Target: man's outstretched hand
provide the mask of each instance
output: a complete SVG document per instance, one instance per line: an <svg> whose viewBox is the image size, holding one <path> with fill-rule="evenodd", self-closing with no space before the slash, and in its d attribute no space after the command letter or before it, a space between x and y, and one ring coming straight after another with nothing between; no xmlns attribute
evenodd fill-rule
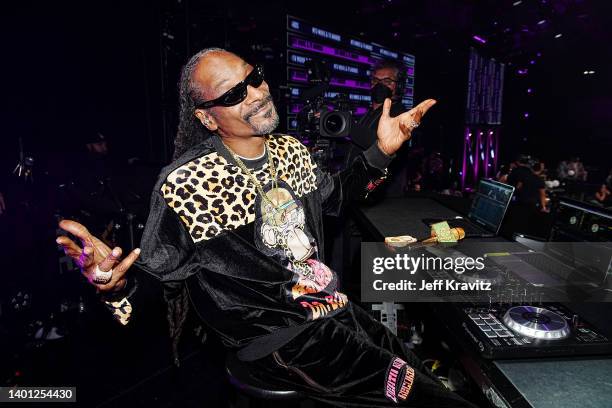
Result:
<svg viewBox="0 0 612 408"><path fill-rule="evenodd" d="M390 117L391 99L386 99L384 103L381 117L379 121L377 132L378 141L377 142L380 149L389 156L395 153L405 141L409 140L415 124L420 124L422 119L425 114L437 101L433 99L428 99L422 102L414 108L395 117Z"/></svg>
<svg viewBox="0 0 612 408"><path fill-rule="evenodd" d="M123 289L126 284L125 274L130 267L136 260L140 253L140 249L135 249L122 260L120 261L122 252L121 248L116 247L112 250L100 240L94 236L90 234L86 227L79 223L69 220L64 220L59 223L60 228L72 234L81 241L82 248L80 247L69 238L65 236L61 236L57 238L56 242L63 247L65 253L77 262L80 267L83 274L88 280L93 285L102 293L108 293L117 291ZM107 272L113 269L113 273L110 281L104 284L97 284L93 281L97 265L101 271Z"/></svg>

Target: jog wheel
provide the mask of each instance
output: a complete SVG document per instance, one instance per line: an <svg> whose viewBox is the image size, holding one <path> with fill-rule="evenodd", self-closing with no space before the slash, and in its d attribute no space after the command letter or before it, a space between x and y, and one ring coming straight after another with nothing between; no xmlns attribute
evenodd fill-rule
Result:
<svg viewBox="0 0 612 408"><path fill-rule="evenodd" d="M570 335L570 329L566 320L558 314L543 308L531 306L516 306L507 310L503 318L503 322L513 331L521 335L532 338L546 340L558 340L566 338Z"/></svg>

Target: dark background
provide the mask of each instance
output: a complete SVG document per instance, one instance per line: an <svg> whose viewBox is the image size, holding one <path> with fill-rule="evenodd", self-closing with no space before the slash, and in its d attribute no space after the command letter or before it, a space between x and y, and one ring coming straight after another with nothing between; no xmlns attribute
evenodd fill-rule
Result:
<svg viewBox="0 0 612 408"><path fill-rule="evenodd" d="M527 151L553 164L571 154L580 155L585 163L607 172L610 163L612 116L610 24L611 2L590 0L526 0L513 7L514 1L471 1L465 0L393 1L310 2L170 1L55 2L15 2L4 5L2 26L2 141L10 143L3 153L11 164L16 156L14 139L23 136L27 150L43 155L56 152L78 151L83 140L100 131L124 152L162 163L170 159L176 123L178 71L189 55L206 46L220 46L233 50L248 59L267 62L268 80L273 88L285 79L280 62L284 61L286 13L291 14L338 32L353 34L416 55L416 101L433 96L441 101L429 118L427 143L457 157L465 102L467 53L470 46L507 64L503 111L502 160L506 161L519 151ZM488 40L483 46L471 38L475 34ZM528 75L518 75L517 70L527 68ZM595 70L595 75L583 75L584 70Z"/></svg>
<svg viewBox="0 0 612 408"><path fill-rule="evenodd" d="M143 190L154 181L157 169L170 160L177 121L177 85L180 69L189 56L204 47L217 46L232 50L250 61L264 62L275 100L280 101L284 92L277 87L285 81L286 13L333 31L350 34L416 55L415 101L431 97L440 101L428 116L419 140L427 150L441 150L447 159L460 159L467 84L467 66L469 47L507 64L503 109L501 161L506 163L521 151L543 158L551 168L570 155L579 155L590 169L590 182L600 182L612 165L612 92L611 2L589 0L524 0L519 4L512 0L324 1L252 1L136 0L130 1L48 2L4 2L1 15L0 190L5 196L8 211L0 217L0 253L2 262L0 295L37 282L37 304L57 306L64 284L86 286L75 271L72 277L56 278L58 252L54 246L57 185L74 178L75 168L83 164L84 144L100 132L108 138L113 154L124 158L138 156L149 170L142 178ZM86 314L77 333L43 351L21 349L22 357L10 353L14 350L1 342L11 336L0 326L0 379L20 377L28 384L77 384L85 401L117 406L113 399L140 387L140 382L170 365L163 306L152 304L147 322L134 321L127 333L103 310ZM213 407L226 392L220 371L223 357L212 346L204 348L204 363L186 371L205 380L206 400ZM201 385L187 383L178 374L161 384L149 381L148 390L158 390L169 405L179 393L184 402L193 394L202 403ZM23 139L26 152L35 158L35 189L10 175L18 159L18 136ZM83 294L88 307L100 307L89 287L69 291ZM164 403L142 390L135 398L160 406ZM487 39L486 45L472 40L474 34ZM45 315L20 317L22 322L35 318L49 318ZM165 386L175 394L162 393ZM517 74L526 67L527 75ZM582 74L591 69L595 75Z"/></svg>

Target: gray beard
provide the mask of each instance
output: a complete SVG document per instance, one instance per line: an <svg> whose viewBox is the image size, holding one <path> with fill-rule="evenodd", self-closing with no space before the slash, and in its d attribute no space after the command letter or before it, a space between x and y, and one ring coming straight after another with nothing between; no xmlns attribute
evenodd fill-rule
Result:
<svg viewBox="0 0 612 408"><path fill-rule="evenodd" d="M274 104L272 104L272 108L269 112L264 115L265 121L261 123L252 123L252 117L248 118L247 122L248 122L254 132L255 135L266 135L271 133L279 124L279 117L276 111Z"/></svg>

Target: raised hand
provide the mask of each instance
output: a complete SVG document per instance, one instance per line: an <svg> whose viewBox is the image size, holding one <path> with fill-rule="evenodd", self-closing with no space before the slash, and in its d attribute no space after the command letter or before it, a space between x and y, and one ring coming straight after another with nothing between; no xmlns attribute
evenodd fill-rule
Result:
<svg viewBox="0 0 612 408"><path fill-rule="evenodd" d="M126 284L125 274L129 268L136 260L140 253L140 249L135 249L120 262L122 252L121 248L116 247L112 250L104 243L89 232L86 227L74 221L68 220L64 220L59 223L60 228L72 234L80 239L83 248L80 247L70 239L64 236L57 237L56 242L63 247L65 253L76 261L87 280L101 292L105 293L114 292L123 289ZM101 283L96 283L96 268L103 272L108 272L112 270L112 275L109 282Z"/></svg>
<svg viewBox="0 0 612 408"><path fill-rule="evenodd" d="M386 99L384 103L381 117L379 121L377 132L378 141L377 142L379 147L385 154L390 155L394 154L401 146L406 141L410 139L412 131L419 125L424 115L437 101L433 99L428 99L422 102L414 108L395 117L390 117L391 99Z"/></svg>

